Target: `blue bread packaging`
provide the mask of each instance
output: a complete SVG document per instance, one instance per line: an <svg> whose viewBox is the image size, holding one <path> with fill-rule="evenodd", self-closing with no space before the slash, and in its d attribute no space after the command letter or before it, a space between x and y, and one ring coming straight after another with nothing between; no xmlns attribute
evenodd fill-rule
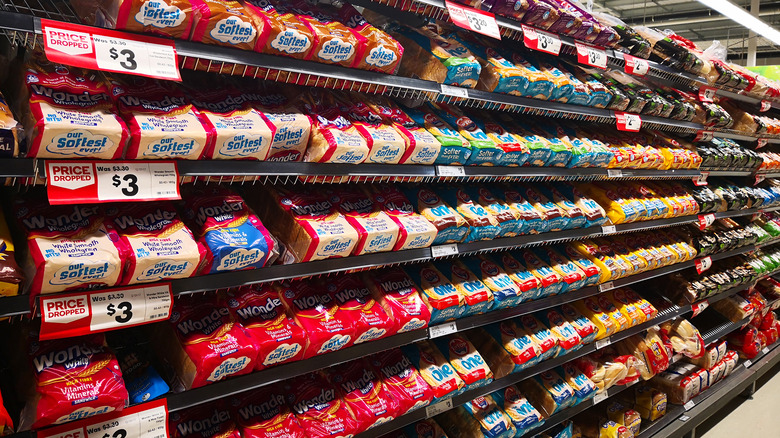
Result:
<svg viewBox="0 0 780 438"><path fill-rule="evenodd" d="M458 131L443 120L426 104L418 108L404 108L404 111L414 122L423 127L439 141L441 145L440 151L433 164L442 165L465 165L472 153L470 142L460 135Z"/></svg>
<svg viewBox="0 0 780 438"><path fill-rule="evenodd" d="M522 437L533 430L542 426L545 422L544 418L519 391L516 386L511 385L490 394L491 396L510 418L516 430L516 438Z"/></svg>
<svg viewBox="0 0 780 438"><path fill-rule="evenodd" d="M405 268L405 271L414 282L420 286L421 293L421 297L425 303L430 309L431 313L431 319L429 325L433 325L455 319L461 317L464 309L464 298L443 273L439 271L430 263L419 265L413 265Z"/></svg>
<svg viewBox="0 0 780 438"><path fill-rule="evenodd" d="M484 255L462 259L463 264L480 279L482 283L492 292L494 304L493 309L509 308L518 305L523 299L521 289L503 269L499 265L489 258Z"/></svg>
<svg viewBox="0 0 780 438"><path fill-rule="evenodd" d="M454 209L429 188L416 186L403 186L402 190L417 212L433 224L437 230L437 234L432 244L437 245L462 242L466 237L469 232L469 226L463 216Z"/></svg>
<svg viewBox="0 0 780 438"><path fill-rule="evenodd" d="M455 209L466 221L469 227L469 231L464 242L470 242L484 240L493 240L500 232L500 227L497 220L481 205L474 202L462 187L458 186L445 186L438 189L440 198Z"/></svg>

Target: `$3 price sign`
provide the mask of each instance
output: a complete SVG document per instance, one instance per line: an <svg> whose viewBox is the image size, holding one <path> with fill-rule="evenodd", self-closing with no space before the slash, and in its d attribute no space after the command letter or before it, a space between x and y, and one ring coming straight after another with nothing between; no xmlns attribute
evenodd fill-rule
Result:
<svg viewBox="0 0 780 438"><path fill-rule="evenodd" d="M555 55L559 55L561 47L561 40L557 35L539 30L523 24L522 25L524 42L525 46L530 49L541 51Z"/></svg>
<svg viewBox="0 0 780 438"><path fill-rule="evenodd" d="M497 39L501 39L500 30L496 22L494 14L469 7L448 1L444 1L451 19L456 25L462 28L474 31Z"/></svg>

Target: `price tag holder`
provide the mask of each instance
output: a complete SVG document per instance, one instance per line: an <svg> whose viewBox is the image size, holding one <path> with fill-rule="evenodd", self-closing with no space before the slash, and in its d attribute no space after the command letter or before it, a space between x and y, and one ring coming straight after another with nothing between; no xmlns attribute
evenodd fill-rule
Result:
<svg viewBox="0 0 780 438"><path fill-rule="evenodd" d="M557 35L547 32L522 24L524 44L527 48L552 54L557 56L560 52L562 42Z"/></svg>
<svg viewBox="0 0 780 438"><path fill-rule="evenodd" d="M760 149L766 146L768 142L768 139L766 138L758 138L757 141L756 149Z"/></svg>
<svg viewBox="0 0 780 438"><path fill-rule="evenodd" d="M607 392L606 390L602 392L597 394L593 397L593 403L594 405L599 403L604 400L605 400L609 397L608 390Z"/></svg>
<svg viewBox="0 0 780 438"><path fill-rule="evenodd" d="M431 253L433 258L442 257L458 254L458 248L457 244L447 244L443 245L431 246Z"/></svg>
<svg viewBox="0 0 780 438"><path fill-rule="evenodd" d="M440 165L436 168L438 176L453 177L458 177L465 176L465 171L463 166L452 166Z"/></svg>
<svg viewBox="0 0 780 438"><path fill-rule="evenodd" d="M707 180L710 173L710 172L705 171L701 171L699 176L693 178L693 183L697 186L704 186L708 185L708 181Z"/></svg>
<svg viewBox="0 0 780 438"><path fill-rule="evenodd" d="M56 21L41 19L41 26L44 37L45 55L52 62L95 70L100 70L130 74L166 80L181 81L174 40L153 37Z"/></svg>
<svg viewBox="0 0 780 438"><path fill-rule="evenodd" d="M706 271L711 268L712 264L712 260L710 256L700 258L695 261L695 266L698 273L700 274Z"/></svg>
<svg viewBox="0 0 780 438"><path fill-rule="evenodd" d="M698 315L708 307L709 307L709 304L707 300L706 300L699 302L692 305L692 317L696 317Z"/></svg>
<svg viewBox="0 0 780 438"><path fill-rule="evenodd" d="M44 340L66 338L107 331L170 319L173 300L170 283L147 286L130 286L123 288L90 292L79 292L44 296L40 299L41 319L40 339ZM77 268L68 269L76 273Z"/></svg>
<svg viewBox="0 0 780 438"><path fill-rule="evenodd" d="M717 90L716 88L707 86L701 86L699 89L699 100L704 103L712 103Z"/></svg>
<svg viewBox="0 0 780 438"><path fill-rule="evenodd" d="M602 349L610 345L611 344L611 340L609 337L596 341L595 345L597 350Z"/></svg>
<svg viewBox="0 0 780 438"><path fill-rule="evenodd" d="M772 108L772 104L771 102L766 100L762 100L760 103L760 112L765 112Z"/></svg>
<svg viewBox="0 0 780 438"><path fill-rule="evenodd" d="M748 367L752 366L752 361L750 360L745 360L744 364L745 368L750 368Z"/></svg>
<svg viewBox="0 0 780 438"><path fill-rule="evenodd" d="M451 397L442 401L426 407L426 417L429 418L440 414L449 410L453 408L453 403Z"/></svg>
<svg viewBox="0 0 780 438"><path fill-rule="evenodd" d="M599 285L599 291L602 292L610 290L615 288L613 280Z"/></svg>
<svg viewBox="0 0 780 438"><path fill-rule="evenodd" d="M688 411L690 410L695 406L695 402L692 400L690 400L683 405L683 406L687 412Z"/></svg>
<svg viewBox="0 0 780 438"><path fill-rule="evenodd" d="M769 351L770 351L768 347L765 347L762 349L762 353L765 354L769 353Z"/></svg>
<svg viewBox="0 0 780 438"><path fill-rule="evenodd" d="M699 225L700 230L704 230L713 224L715 220L715 215L712 213L708 213L710 214L698 215L698 219Z"/></svg>
<svg viewBox="0 0 780 438"><path fill-rule="evenodd" d="M178 170L175 162L171 161L150 162L136 161L46 161L46 176L48 197L51 204L75 204L114 201L126 202L133 201L147 201L180 199Z"/></svg>
<svg viewBox="0 0 780 438"><path fill-rule="evenodd" d="M637 132L641 129L641 125L642 123L640 115L636 114L627 113L621 112L614 112L617 120L617 129L622 131Z"/></svg>
<svg viewBox="0 0 780 438"><path fill-rule="evenodd" d="M167 402L164 398L128 407L119 412L112 412L104 415L100 415L38 431L36 438L167 438L168 434L168 415Z"/></svg>
<svg viewBox="0 0 780 438"><path fill-rule="evenodd" d="M602 226L602 234L612 234L616 233L616 226L614 225L604 225L606 226Z"/></svg>
<svg viewBox="0 0 780 438"><path fill-rule="evenodd" d="M619 178L623 177L623 174L621 169L607 169L607 176L611 178Z"/></svg>
<svg viewBox="0 0 780 438"><path fill-rule="evenodd" d="M755 180L754 185L756 185L762 182L766 179L766 175L764 174L756 174L755 176Z"/></svg>
<svg viewBox="0 0 780 438"><path fill-rule="evenodd" d="M496 22L494 14L451 2L447 0L445 4L448 10L450 17L454 24L462 28L476 32L497 39L501 40L500 30Z"/></svg>
<svg viewBox="0 0 780 438"><path fill-rule="evenodd" d="M693 141L696 142L708 142L713 140L714 136L714 131L703 130L699 130L696 135Z"/></svg>
<svg viewBox="0 0 780 438"><path fill-rule="evenodd" d="M634 75L642 76L646 75L649 69L649 63L646 59L640 58L630 55L624 54L623 57L625 61L625 72L629 74Z"/></svg>
<svg viewBox="0 0 780 438"><path fill-rule="evenodd" d="M683 415L679 417L678 420L684 422L688 421L690 418L690 417L686 415Z"/></svg>
<svg viewBox="0 0 780 438"><path fill-rule="evenodd" d="M448 96L458 97L463 98L468 98L469 96L467 88L460 87L447 85L442 83L440 86L441 90L441 94Z"/></svg>
<svg viewBox="0 0 780 438"><path fill-rule="evenodd" d="M457 325L455 321L447 323L441 324L429 327L429 338L435 338L447 335L453 333L457 332Z"/></svg>
<svg viewBox="0 0 780 438"><path fill-rule="evenodd" d="M582 64L603 69L606 69L607 65L607 55L604 49L593 46L576 41L575 40L578 62Z"/></svg>

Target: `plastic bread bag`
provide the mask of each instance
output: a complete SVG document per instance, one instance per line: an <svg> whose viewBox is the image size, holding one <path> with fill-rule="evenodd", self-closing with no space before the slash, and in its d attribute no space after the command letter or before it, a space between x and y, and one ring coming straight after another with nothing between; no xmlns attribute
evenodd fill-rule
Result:
<svg viewBox="0 0 780 438"><path fill-rule="evenodd" d="M600 251L598 246L592 242L588 241L573 241L565 244L566 253L573 261L575 252L588 261L598 269L598 279L597 283L603 283L611 280L615 280L623 277L626 273L621 266L612 258L605 255Z"/></svg>
<svg viewBox="0 0 780 438"><path fill-rule="evenodd" d="M421 376L433 390L434 402L438 399L454 396L459 394L465 389L465 384L449 362L444 357L435 344L429 340L424 340L419 342L401 347L403 353L411 362L413 366L417 368Z"/></svg>
<svg viewBox="0 0 780 438"><path fill-rule="evenodd" d="M541 71L523 55L515 51L510 53L507 51L502 51L503 56L512 63L516 67L524 71L525 75L529 82L522 96L543 100L548 100L551 98L555 85L550 76Z"/></svg>
<svg viewBox="0 0 780 438"><path fill-rule="evenodd" d="M529 379L523 381L518 384L520 390L532 404L538 408L547 418L558 412L572 406L576 401L574 391L558 373L552 370L541 373Z"/></svg>
<svg viewBox="0 0 780 438"><path fill-rule="evenodd" d="M501 190L497 192L498 196L502 196L505 203L521 220L518 234L528 234L545 232L549 228L549 224L542 215L542 213L536 210L531 203L526 200L520 192L514 189L506 187L501 187Z"/></svg>
<svg viewBox="0 0 780 438"><path fill-rule="evenodd" d="M612 241L610 239L600 238L594 238L589 241L590 243L595 246L603 257L613 260L621 269L625 273L624 276L629 276L638 273L638 268L641 267L634 264L624 256L618 253L612 245Z"/></svg>
<svg viewBox="0 0 780 438"><path fill-rule="evenodd" d="M387 313L384 308L372 297L371 292L359 276L350 274L323 278L317 285L327 292L322 296L328 296L332 302L338 306L339 311L346 315L355 330L354 345L375 340L395 333L391 332L396 325L392 315Z"/></svg>
<svg viewBox="0 0 780 438"><path fill-rule="evenodd" d="M513 362L514 366L513 372L517 372L534 365L540 361L542 350L540 346L536 344L532 336L527 333L522 327L512 320L508 320L486 326L481 334L485 334L492 338L497 344L491 346L487 341L478 339L475 335L471 337L478 349L481 351L483 343L489 348L495 348L497 346L504 351L497 351L495 356L503 360L507 358Z"/></svg>
<svg viewBox="0 0 780 438"><path fill-rule="evenodd" d="M460 108L442 103L435 103L429 102L428 104L440 118L456 129L460 135L468 141L471 149L471 153L465 164L468 165L494 165L502 160L503 150L495 144L495 142L468 116L463 112Z"/></svg>
<svg viewBox="0 0 780 438"><path fill-rule="evenodd" d="M448 165L464 165L467 161L472 153L470 143L464 138L457 131L438 116L435 113L430 107L424 105L418 108L402 107L403 112L418 125L424 128L440 142L440 148L438 154L434 160L434 164Z"/></svg>
<svg viewBox="0 0 780 438"><path fill-rule="evenodd" d="M634 206L621 196L613 185L602 182L587 184L577 184L576 187L581 191L589 196L603 207L609 220L614 224L618 224L635 221L639 216L639 212L635 210Z"/></svg>
<svg viewBox="0 0 780 438"><path fill-rule="evenodd" d="M598 352L575 359L572 363L595 384L598 389L597 394L600 394L612 387L617 382L626 378L628 374L628 369L624 363L620 362L611 362L604 358Z"/></svg>
<svg viewBox="0 0 780 438"><path fill-rule="evenodd" d="M519 261L507 253L502 253L491 256L493 261L503 268L504 271L520 290L520 298L519 302L523 302L539 298L541 295L541 280L534 275Z"/></svg>
<svg viewBox="0 0 780 438"><path fill-rule="evenodd" d="M513 119L504 114L494 114L495 120L504 130L512 133L513 137L523 144L528 151L528 156L521 166L535 167L544 166L551 159L553 152L550 148L549 142L517 125Z"/></svg>
<svg viewBox="0 0 780 438"><path fill-rule="evenodd" d="M483 207L496 221L499 227L498 233L495 237L513 237L519 234L523 226L522 219L519 214L504 201L495 197L489 188L485 187L468 186L463 189L473 202Z"/></svg>
<svg viewBox="0 0 780 438"><path fill-rule="evenodd" d="M573 74L569 67L562 62L559 62L555 67L564 74L572 85L572 91L567 103L573 105L589 106L591 99L590 92L590 88Z"/></svg>
<svg viewBox="0 0 780 438"><path fill-rule="evenodd" d="M566 382L574 391L574 395L576 399L574 405L577 405L594 397L597 393L598 389L594 383L581 371L572 363L570 362L556 369L557 372L563 377Z"/></svg>
<svg viewBox="0 0 780 438"><path fill-rule="evenodd" d="M634 395L634 407L639 413L642 420L654 421L666 414L667 404L667 397L666 393L653 388L649 385L638 385L635 390Z"/></svg>
<svg viewBox="0 0 780 438"><path fill-rule="evenodd" d="M517 432L517 436L522 436L537 428L541 427L545 421L544 417L537 410L520 392L514 384L490 394L497 404L509 417Z"/></svg>
<svg viewBox="0 0 780 438"><path fill-rule="evenodd" d="M480 279L463 264L461 260L456 260L448 261L434 261L433 265L451 281L451 283L463 298L463 306L461 317L483 313L492 308L493 304L493 295L491 290L484 285Z"/></svg>
<svg viewBox="0 0 780 438"><path fill-rule="evenodd" d="M437 236L438 230L434 224L417 212L408 199L397 186L385 185L372 185L362 187L373 203L374 212L380 211L387 215L399 228L398 237L392 250L398 250L429 247Z"/></svg>
<svg viewBox="0 0 780 438"><path fill-rule="evenodd" d="M522 195L541 215L546 224L546 229L539 232L558 231L567 228L568 220L564 215L563 211L549 199L533 187L525 184L518 184L517 189Z"/></svg>
<svg viewBox="0 0 780 438"><path fill-rule="evenodd" d="M554 309L549 309L539 312L535 315L545 324L550 328L550 332L557 338L559 348L555 357L565 355L580 348L582 345L580 335L569 322L565 319L561 313Z"/></svg>
<svg viewBox="0 0 780 438"><path fill-rule="evenodd" d="M693 365L685 363L678 363L671 366L668 370L661 373L656 376L650 381L650 385L667 394L667 399L670 403L683 405L700 392L702 385L698 372L699 368Z"/></svg>
<svg viewBox="0 0 780 438"><path fill-rule="evenodd" d="M545 164L545 166L552 167L566 167L570 161L572 156L572 146L561 138L557 137L556 133L551 132L543 128L543 122L540 121L532 125L525 122L518 122L519 126L531 133L543 139L549 144L549 148L552 152L550 158Z"/></svg>
<svg viewBox="0 0 780 438"><path fill-rule="evenodd" d="M609 299L605 292L592 298L596 299L600 307L608 317L612 319L616 326L616 331L619 332L627 329L631 327L631 321L622 314Z"/></svg>
<svg viewBox="0 0 780 438"><path fill-rule="evenodd" d="M492 164L500 166L516 167L525 165L531 157L531 152L525 139L517 134L508 131L503 125L492 119L491 115L485 112L477 115L474 120L477 125L503 152L499 159Z"/></svg>
<svg viewBox="0 0 780 438"><path fill-rule="evenodd" d="M409 200L419 213L434 225L438 231L438 233L432 244L436 245L448 243L455 243L462 242L470 230L468 224L461 214L444 201L435 193L431 190L427 188L413 187L404 186L402 189Z"/></svg>
<svg viewBox="0 0 780 438"><path fill-rule="evenodd" d="M424 419L412 424L405 426L399 431L392 432L391 434L385 435L388 438L448 438L445 432L441 427L432 417L428 419Z"/></svg>
<svg viewBox="0 0 780 438"><path fill-rule="evenodd" d="M540 185L536 187L537 191L545 196L553 202L563 213L567 219L566 229L582 228L586 225L587 219L583 211L568 197L558 190L555 186L549 185Z"/></svg>
<svg viewBox="0 0 780 438"><path fill-rule="evenodd" d="M433 398L433 391L420 375L417 369L413 366L408 358L403 355L400 349L392 349L366 357L366 361L371 367L376 375L380 377L384 390L400 403L399 412L407 412L429 405Z"/></svg>
<svg viewBox="0 0 780 438"><path fill-rule="evenodd" d="M574 306L570 303L565 304L562 304L558 310L564 317L569 324L573 327L580 337L582 345L592 343L598 333L598 327L586 317Z"/></svg>
<svg viewBox="0 0 780 438"><path fill-rule="evenodd" d="M649 269L649 262L642 256L641 252L633 251L621 242L617 240L608 241L602 238L598 238L593 240L599 243L607 243L614 252L616 256L620 257L628 262L631 267L631 273L635 274L643 272Z"/></svg>
<svg viewBox="0 0 780 438"><path fill-rule="evenodd" d="M516 435L516 430L510 418L490 395L486 395L478 397L463 405L466 411L473 417L473 421L477 422L484 437L489 438L512 438Z"/></svg>
<svg viewBox="0 0 780 438"><path fill-rule="evenodd" d="M400 228L387 214L375 207L371 198L368 194L356 187L339 187L334 190L327 190L331 202L347 221L358 233L359 237L351 255L357 255L390 251L394 248L399 236Z"/></svg>
<svg viewBox="0 0 780 438"><path fill-rule="evenodd" d="M416 285L419 285L421 291L420 295L423 301L430 309L431 317L429 324L432 325L455 319L461 317L465 307L465 297L454 286L443 273L438 270L432 263L427 263L422 265L414 265L405 268L405 271Z"/></svg>
<svg viewBox="0 0 780 438"><path fill-rule="evenodd" d="M529 250L520 250L517 254L517 260L520 260L527 268L540 282L539 290L540 292L540 297L552 296L561 293L564 287L563 277L559 274L532 252Z"/></svg>
<svg viewBox="0 0 780 438"><path fill-rule="evenodd" d="M614 422L610 420L602 424L599 433L599 438L633 438L633 435L629 429L625 426Z"/></svg>
<svg viewBox="0 0 780 438"><path fill-rule="evenodd" d="M336 100L341 114L349 120L366 140L370 152L365 161L369 163L388 164L397 164L406 153L406 148L409 142L409 137L392 123L388 123L383 117L361 99L356 99L352 96L344 94L337 96Z"/></svg>
<svg viewBox="0 0 780 438"><path fill-rule="evenodd" d="M532 315L524 315L515 320L517 327L521 327L531 338L534 343L540 347L539 363L555 356L559 350L558 339L547 327Z"/></svg>
<svg viewBox="0 0 780 438"><path fill-rule="evenodd" d="M398 104L385 97L376 95L370 96L361 95L357 99L369 107L375 113L380 115L383 122L393 126L406 140L406 150L399 160L399 164L433 164L441 149L441 144L432 133L419 124L400 108ZM358 96L354 93L353 97Z"/></svg>
<svg viewBox="0 0 780 438"><path fill-rule="evenodd" d="M477 276L484 286L488 288L492 293L493 297L493 309L508 308L518 305L523 300L523 293L520 288L514 281L498 264L494 262L485 255L475 256L461 260L468 269Z"/></svg>
<svg viewBox="0 0 780 438"><path fill-rule="evenodd" d="M465 238L465 242L469 242L483 240L491 240L499 234L500 228L498 221L480 204L475 202L466 192L463 188L453 186L451 187L444 187L437 190L442 200L455 208L460 215L465 219L469 227L469 232Z"/></svg>
<svg viewBox="0 0 780 438"><path fill-rule="evenodd" d="M486 385L493 381L493 373L481 355L470 341L464 336L455 334L447 336L436 338L433 341L458 374L465 384L465 390L468 390Z"/></svg>
<svg viewBox="0 0 780 438"><path fill-rule="evenodd" d="M754 308L750 301L738 294L713 303L711 306L713 309L733 322L738 322L750 316L754 313Z"/></svg>
<svg viewBox="0 0 780 438"><path fill-rule="evenodd" d="M661 329L664 334L669 337L675 352L680 353L690 358L695 359L703 356L705 352L704 342L698 330L686 319L679 319L674 321L666 322L661 325Z"/></svg>
<svg viewBox="0 0 780 438"><path fill-rule="evenodd" d="M618 327L617 322L606 313L600 306L597 297L590 297L570 303L595 325L597 329L597 334L594 340L599 340L610 336L618 331Z"/></svg>
<svg viewBox="0 0 780 438"><path fill-rule="evenodd" d="M615 289L605 293L605 295L609 300L623 315L628 321L630 327L644 323L647 319L647 315L637 306L633 300L628 297L623 289Z"/></svg>
<svg viewBox="0 0 780 438"><path fill-rule="evenodd" d="M525 70L516 66L504 57L494 48L490 42L471 33L461 31L450 34L450 36L472 52L482 67L476 88L484 91L522 96L528 87L529 81L525 75Z"/></svg>
<svg viewBox="0 0 780 438"><path fill-rule="evenodd" d="M658 373L668 369L670 359L656 330L650 330L644 339L639 335L632 336L621 342L616 345L616 350L620 354L632 355L637 358L635 365L644 380L648 380Z"/></svg>
<svg viewBox="0 0 780 438"><path fill-rule="evenodd" d="M563 285L561 293L581 289L585 284L587 277L585 273L574 263L561 254L552 247L535 248L534 252L540 259L549 264L552 270L561 276Z"/></svg>

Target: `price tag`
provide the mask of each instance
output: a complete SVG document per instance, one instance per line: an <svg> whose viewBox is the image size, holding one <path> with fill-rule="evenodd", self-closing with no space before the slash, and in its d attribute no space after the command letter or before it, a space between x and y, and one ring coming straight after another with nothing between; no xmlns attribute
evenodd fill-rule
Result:
<svg viewBox="0 0 780 438"><path fill-rule="evenodd" d="M683 407L684 407L687 412L695 406L695 402L692 400L690 400L684 404Z"/></svg>
<svg viewBox="0 0 780 438"><path fill-rule="evenodd" d="M756 149L758 149L762 148L766 146L768 142L768 139L766 138L758 138L757 140L757 144Z"/></svg>
<svg viewBox="0 0 780 438"><path fill-rule="evenodd" d="M756 185L762 182L766 179L766 174L756 174L755 176L755 180L754 185Z"/></svg>
<svg viewBox="0 0 780 438"><path fill-rule="evenodd" d="M625 72L629 74L642 76L646 75L649 69L649 63L646 59L635 57L631 55L624 54L623 57L625 61Z"/></svg>
<svg viewBox="0 0 780 438"><path fill-rule="evenodd" d="M715 215L712 213L708 213L710 214L698 215L698 219L699 225L700 230L704 230L713 224L715 220Z"/></svg>
<svg viewBox="0 0 780 438"><path fill-rule="evenodd" d="M695 262L695 266L698 273L700 274L706 271L711 268L712 264L712 260L710 256L708 256L696 260Z"/></svg>
<svg viewBox="0 0 780 438"><path fill-rule="evenodd" d="M690 417L686 415L683 415L679 417L678 420L684 422L688 421L690 418Z"/></svg>
<svg viewBox="0 0 780 438"><path fill-rule="evenodd" d="M442 83L440 86L442 95L464 98L468 98L469 96L467 88L460 87L447 85Z"/></svg>
<svg viewBox="0 0 780 438"><path fill-rule="evenodd" d="M524 43L527 48L552 54L558 56L561 48L561 40L557 35L536 29L532 27L522 24Z"/></svg>
<svg viewBox="0 0 780 438"><path fill-rule="evenodd" d="M437 176L456 177L465 176L465 171L463 166L450 166L439 165L437 168Z"/></svg>
<svg viewBox="0 0 780 438"><path fill-rule="evenodd" d="M675 363L681 361L683 357L683 355L679 353L675 354L674 354L672 358L672 363Z"/></svg>
<svg viewBox="0 0 780 438"><path fill-rule="evenodd" d="M611 343L611 341L609 337L607 338L606 338L596 341L595 345L597 350L600 349L604 348L610 345Z"/></svg>
<svg viewBox="0 0 780 438"><path fill-rule="evenodd" d="M636 114L627 113L621 112L614 112L617 120L617 129L622 131L639 132L642 123L640 115Z"/></svg>
<svg viewBox="0 0 780 438"><path fill-rule="evenodd" d="M711 172L701 171L699 176L693 178L693 183L697 186L703 186L708 185L707 179L710 173Z"/></svg>
<svg viewBox="0 0 780 438"><path fill-rule="evenodd" d="M604 391L596 394L593 398L593 403L594 405L599 403L609 397L608 391Z"/></svg>
<svg viewBox="0 0 780 438"><path fill-rule="evenodd" d="M602 292L614 289L614 283L613 281L609 281L599 285L599 291Z"/></svg>
<svg viewBox="0 0 780 438"><path fill-rule="evenodd" d="M458 248L457 244L447 244L443 245L431 246L431 253L433 258L442 257L458 254Z"/></svg>
<svg viewBox="0 0 780 438"><path fill-rule="evenodd" d="M68 204L91 203L110 201L144 201L181 199L178 182L179 178L176 163L172 161L149 162L137 161L46 161L46 172L48 197L51 204Z"/></svg>
<svg viewBox="0 0 780 438"><path fill-rule="evenodd" d="M712 103L717 90L715 88L707 86L701 86L699 89L699 98L701 102L706 103Z"/></svg>
<svg viewBox="0 0 780 438"><path fill-rule="evenodd" d="M703 130L699 130L696 135L693 141L696 142L707 142L711 141L714 137L714 132L712 131Z"/></svg>
<svg viewBox="0 0 780 438"><path fill-rule="evenodd" d="M43 296L40 301L41 309L41 320L40 339L45 340L71 337L145 324L168 319L170 316L173 299L170 284L159 284L151 286L130 286L125 288L90 292L81 292ZM69 269L75 272L77 268Z"/></svg>
<svg viewBox="0 0 780 438"><path fill-rule="evenodd" d="M768 347L765 347L762 349L762 353L765 354L769 353L769 351L770 351Z"/></svg>
<svg viewBox="0 0 780 438"><path fill-rule="evenodd" d="M620 169L607 169L607 176L611 178L619 178L623 176L622 170Z"/></svg>
<svg viewBox="0 0 780 438"><path fill-rule="evenodd" d="M500 30L496 22L494 14L451 2L446 0L445 4L448 10L450 17L454 24L462 28L474 31L500 40L501 39Z"/></svg>
<svg viewBox="0 0 780 438"><path fill-rule="evenodd" d="M704 301L699 302L692 305L692 317L694 317L698 315L709 306L708 300L704 300Z"/></svg>
<svg viewBox="0 0 780 438"><path fill-rule="evenodd" d="M578 61L579 63L603 69L606 69L607 63L607 55L604 49L585 44L575 40Z"/></svg>
<svg viewBox="0 0 780 438"><path fill-rule="evenodd" d="M766 100L762 100L760 104L760 112L765 112L772 108L772 104L771 102Z"/></svg>
<svg viewBox="0 0 780 438"><path fill-rule="evenodd" d="M602 226L602 234L612 234L616 233L616 226L614 225L605 225L607 226Z"/></svg>
<svg viewBox="0 0 780 438"><path fill-rule="evenodd" d="M426 407L426 417L429 418L437 415L447 411L453 408L452 399L449 398L442 401L432 405Z"/></svg>
<svg viewBox="0 0 780 438"><path fill-rule="evenodd" d="M168 416L167 403L165 399L160 399L131 406L119 412L113 412L88 418L78 421L65 424L59 426L38 431L36 438L166 438L168 434Z"/></svg>
<svg viewBox="0 0 780 438"><path fill-rule="evenodd" d="M435 338L447 335L453 333L457 332L457 326L456 322L451 322L447 323L441 324L429 327L429 338Z"/></svg>
<svg viewBox="0 0 780 438"><path fill-rule="evenodd" d="M175 42L171 40L49 20L41 18L41 23L44 39L46 57L53 62L96 70L102 70L150 77L159 79L181 81L178 65Z"/></svg>
<svg viewBox="0 0 780 438"><path fill-rule="evenodd" d="M752 361L750 360L745 360L744 364L745 368L750 368L748 367L752 366Z"/></svg>

